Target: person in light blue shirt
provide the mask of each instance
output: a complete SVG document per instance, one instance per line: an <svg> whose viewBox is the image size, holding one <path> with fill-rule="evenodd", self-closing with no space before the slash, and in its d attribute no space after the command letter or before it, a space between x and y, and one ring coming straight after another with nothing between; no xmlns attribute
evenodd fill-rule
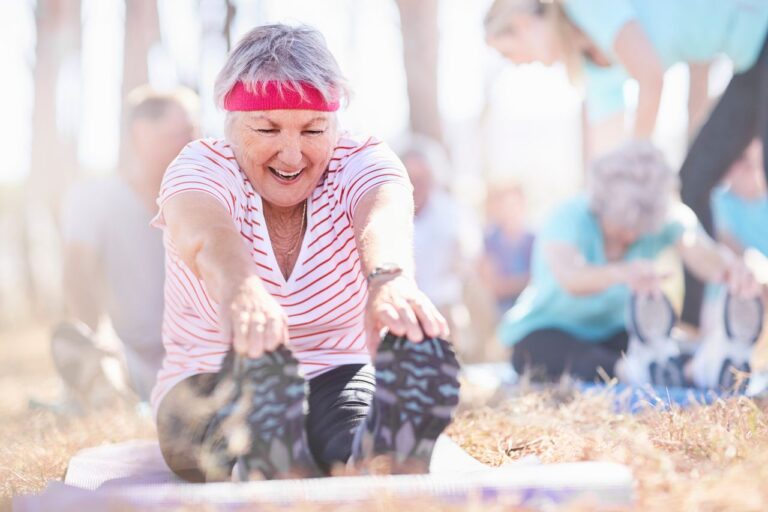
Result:
<svg viewBox="0 0 768 512"><path fill-rule="evenodd" d="M682 181L681 196L684 203L691 207L708 233L713 232L709 195L726 171L756 135L768 144L768 0L495 0L485 19L486 41L514 63L541 62L548 65L564 61L572 76L584 75L589 115L595 122L623 109L621 89L626 78L634 78L638 84L638 103L631 136L638 139L649 139L655 127L666 68L678 62L698 66L721 55L731 60L735 75L694 139L680 172ZM686 278L686 299L681 317L689 324L698 325L702 291L701 284L688 272ZM608 130L621 134L621 126L611 125ZM763 170L768 177L768 165Z"/></svg>
<svg viewBox="0 0 768 512"><path fill-rule="evenodd" d="M514 346L512 362L516 371L523 372L530 368L543 370L543 378L554 379L567 372L580 379L593 380L601 367L609 377L614 375L615 365L627 347L625 313L631 293L659 293L664 278L653 262L665 248L674 247L686 265L702 279L726 282L735 293L759 294L759 287L741 259L725 247L719 246L703 231L691 210L673 199L678 178L650 143L634 142L597 160L590 168L588 191L565 202L556 208L537 234L532 257L531 281L514 306L504 317L499 327L499 337L507 345Z"/></svg>
<svg viewBox="0 0 768 512"><path fill-rule="evenodd" d="M712 192L712 210L718 239L738 253L742 253L747 249L755 249L764 255L768 256L768 220L768 192L765 178L762 172L763 148L759 140L754 140L739 160L733 164L722 184Z"/></svg>

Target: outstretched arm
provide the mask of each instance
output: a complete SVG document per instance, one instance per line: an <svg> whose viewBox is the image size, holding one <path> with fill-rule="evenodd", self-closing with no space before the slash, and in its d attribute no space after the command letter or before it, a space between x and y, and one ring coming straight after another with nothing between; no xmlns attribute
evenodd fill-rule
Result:
<svg viewBox="0 0 768 512"><path fill-rule="evenodd" d="M353 224L363 274L368 277L379 265L391 263L403 269L399 275L384 275L372 279L368 284L369 296L366 313L369 348L374 351L379 338L378 333L384 327L396 335L404 335L413 341L421 341L425 337L448 336L448 328L446 322L428 298L417 288L414 278L413 239L413 198L410 190L398 184L382 184L366 193L354 209Z"/></svg>
<svg viewBox="0 0 768 512"><path fill-rule="evenodd" d="M205 193L191 191L177 194L166 201L163 207L163 213L168 230L181 258L194 274L204 282L207 290L220 306L220 326L228 339L232 339L235 352L254 358L261 356L265 350L273 350L288 340L287 318L281 307L267 291L256 271L256 265L225 207L220 202Z"/></svg>
<svg viewBox="0 0 768 512"><path fill-rule="evenodd" d="M663 64L652 43L643 29L637 21L630 21L620 29L614 43L614 50L620 62L631 76L637 80L639 87L639 94L633 134L636 138L647 139L651 137L655 126L659 108L664 78L664 69Z"/></svg>

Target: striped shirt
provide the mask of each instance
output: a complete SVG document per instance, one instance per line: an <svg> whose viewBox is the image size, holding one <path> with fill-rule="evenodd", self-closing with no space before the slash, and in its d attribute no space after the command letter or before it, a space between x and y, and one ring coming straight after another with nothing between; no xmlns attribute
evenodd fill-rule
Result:
<svg viewBox="0 0 768 512"><path fill-rule="evenodd" d="M353 213L361 198L369 191L382 184L395 183L410 188L410 183L401 162L384 143L374 138L360 138L345 134L340 137L327 169L307 202L307 228L295 266L287 281L278 267L264 219L261 199L237 163L228 142L220 139L203 139L190 143L171 164L165 174L158 201L160 212L152 223L163 230L166 258L165 306L162 335L166 354L151 400L155 412L164 395L178 382L195 374L217 372L231 344L224 336L219 324L218 305L208 293L205 286L181 259L163 219L163 205L172 197L182 192L193 191L209 194L224 206L251 251L259 276L267 290L282 307L288 317L289 335L288 345L300 363L300 369L305 378L312 378L339 365L370 363L364 331L364 311L367 294L366 282L362 273L352 225Z"/></svg>

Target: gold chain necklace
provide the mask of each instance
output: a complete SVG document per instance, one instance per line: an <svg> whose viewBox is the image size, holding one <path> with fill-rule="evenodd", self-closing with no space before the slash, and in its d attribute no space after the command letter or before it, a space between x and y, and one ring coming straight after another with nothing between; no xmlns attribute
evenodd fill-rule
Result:
<svg viewBox="0 0 768 512"><path fill-rule="evenodd" d="M309 200L305 200L303 205L301 225L298 238L294 246L291 250L286 252L286 255L289 256L293 254L300 246L303 239L303 234L305 227L306 218L307 202Z"/></svg>

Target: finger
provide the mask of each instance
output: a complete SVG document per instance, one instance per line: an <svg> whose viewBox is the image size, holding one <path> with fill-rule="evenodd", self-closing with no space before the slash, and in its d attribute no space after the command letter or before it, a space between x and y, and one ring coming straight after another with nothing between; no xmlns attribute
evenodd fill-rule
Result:
<svg viewBox="0 0 768 512"><path fill-rule="evenodd" d="M249 315L245 312L238 312L233 315L233 332L234 336L233 341L233 345L235 352L241 355L247 354L248 348L248 337Z"/></svg>
<svg viewBox="0 0 768 512"><path fill-rule="evenodd" d="M399 316L405 327L405 334L410 341L419 342L424 339L424 334L411 305L407 302L398 302L395 307Z"/></svg>
<svg viewBox="0 0 768 512"><path fill-rule="evenodd" d="M374 323L387 329L393 334L397 336L402 336L406 334L406 326L402 321L395 308L389 304L383 304L376 309Z"/></svg>
<svg viewBox="0 0 768 512"><path fill-rule="evenodd" d="M264 352L264 342L266 325L264 316L260 316L252 321L249 328L248 347L248 357L255 359L262 356Z"/></svg>
<svg viewBox="0 0 768 512"><path fill-rule="evenodd" d="M439 318L441 316L435 307L427 300L423 298L416 298L410 301L410 304L417 318L417 320L422 329L425 336L431 338L440 336L442 330L439 322Z"/></svg>
<svg viewBox="0 0 768 512"><path fill-rule="evenodd" d="M282 323L279 319L271 319L267 324L265 331L264 346L266 351L275 351L281 344L281 339L284 331Z"/></svg>

